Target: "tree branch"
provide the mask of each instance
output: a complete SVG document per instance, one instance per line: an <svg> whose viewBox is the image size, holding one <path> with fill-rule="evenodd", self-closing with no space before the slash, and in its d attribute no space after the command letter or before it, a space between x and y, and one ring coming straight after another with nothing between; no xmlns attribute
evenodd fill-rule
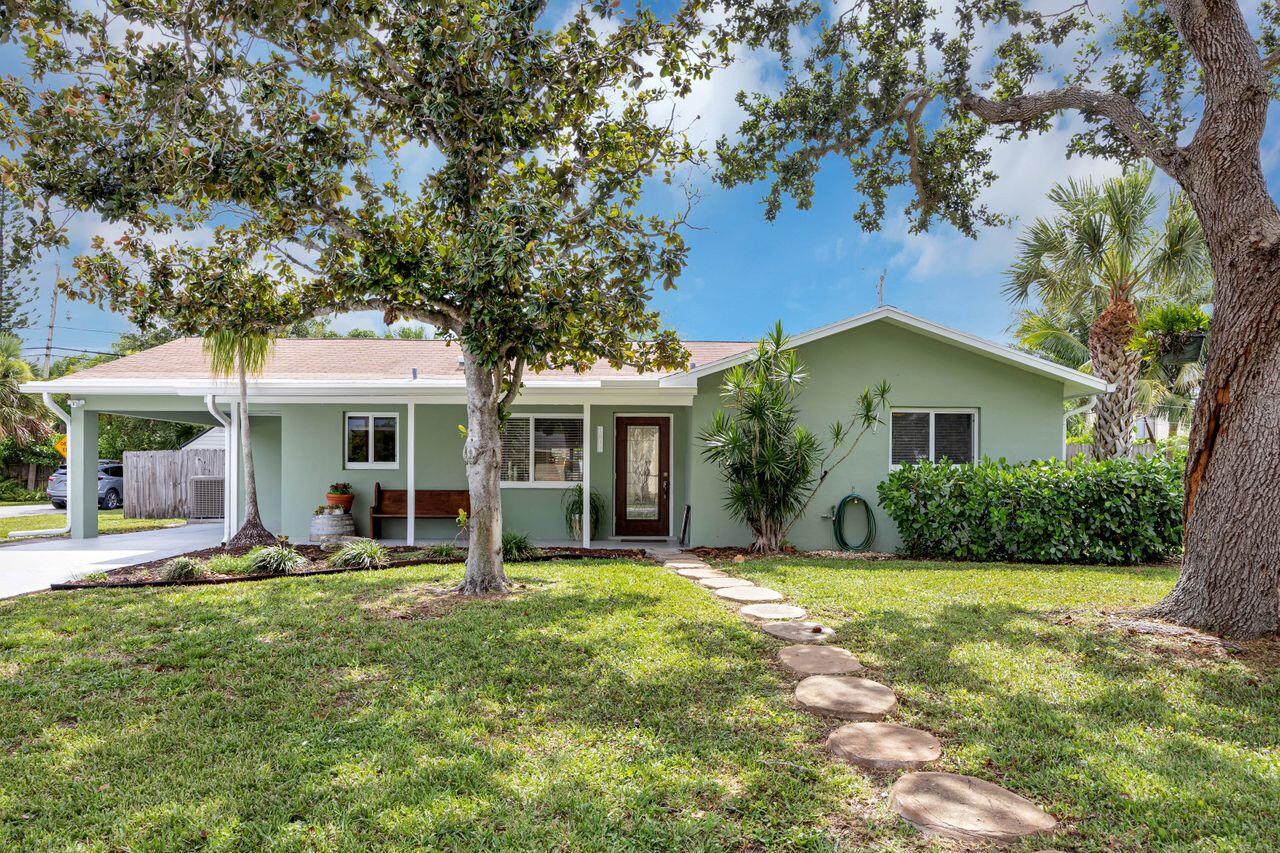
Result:
<svg viewBox="0 0 1280 853"><path fill-rule="evenodd" d="M958 100L961 106L985 122L992 124L1015 124L1029 122L1041 117L1066 110L1076 110L1086 115L1104 118L1121 134L1138 153L1150 159L1177 181L1185 174L1186 151L1165 141L1156 125L1129 99L1119 94L1099 92L1075 86L1070 86L1047 91L1016 96L1004 101L994 101L972 92L963 93Z"/></svg>
<svg viewBox="0 0 1280 853"><path fill-rule="evenodd" d="M517 358L512 366L509 381L509 386L507 390L503 395L499 402L499 407L500 411L508 411L519 392L521 386L524 367L524 358Z"/></svg>

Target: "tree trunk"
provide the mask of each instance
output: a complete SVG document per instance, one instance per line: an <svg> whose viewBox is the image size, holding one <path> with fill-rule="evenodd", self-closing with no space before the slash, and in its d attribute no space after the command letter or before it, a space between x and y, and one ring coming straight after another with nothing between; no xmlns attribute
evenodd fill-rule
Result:
<svg viewBox="0 0 1280 853"><path fill-rule="evenodd" d="M27 483L26 487L28 491L34 491L36 487L38 468L38 464L34 462L30 462L27 466Z"/></svg>
<svg viewBox="0 0 1280 853"><path fill-rule="evenodd" d="M1204 228L1215 276L1215 298L1208 360L1193 419L1186 476L1185 549L1182 572L1173 591L1151 612L1173 621L1246 640L1280 630L1280 211L1271 197L1262 172L1259 146L1269 102L1269 87L1243 16L1234 4L1215 4L1207 17L1204 6L1172 3L1176 21L1206 72L1205 116L1190 147L1183 184Z"/></svg>
<svg viewBox="0 0 1280 853"><path fill-rule="evenodd" d="M228 548L249 547L276 544L278 540L262 525L256 490L256 480L252 452L249 414L247 400L247 378L242 367L239 373L240 402L238 412L241 435L245 493L245 518L241 527L228 543Z"/></svg>
<svg viewBox="0 0 1280 853"><path fill-rule="evenodd" d="M500 419L502 389L494 369L484 366L462 345L463 363L467 389L467 434L463 453L470 495L469 544L464 578L457 591L469 595L505 592L509 589L503 568L502 541L503 528L500 483L501 424Z"/></svg>
<svg viewBox="0 0 1280 853"><path fill-rule="evenodd" d="M1094 456L1099 459L1132 457L1132 429L1137 410L1136 402L1141 359L1140 355L1128 349L1138 317L1135 305L1125 300L1113 300L1092 324L1089 335L1089 348L1096 375L1115 385L1115 391L1100 396L1096 409Z"/></svg>

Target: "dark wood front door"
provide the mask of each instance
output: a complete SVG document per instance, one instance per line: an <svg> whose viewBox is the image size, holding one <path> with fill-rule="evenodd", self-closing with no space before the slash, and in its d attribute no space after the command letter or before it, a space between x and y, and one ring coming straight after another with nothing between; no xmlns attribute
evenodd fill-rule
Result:
<svg viewBox="0 0 1280 853"><path fill-rule="evenodd" d="M668 536L670 532L670 419L664 417L630 416L616 418L614 506L615 516L615 536Z"/></svg>

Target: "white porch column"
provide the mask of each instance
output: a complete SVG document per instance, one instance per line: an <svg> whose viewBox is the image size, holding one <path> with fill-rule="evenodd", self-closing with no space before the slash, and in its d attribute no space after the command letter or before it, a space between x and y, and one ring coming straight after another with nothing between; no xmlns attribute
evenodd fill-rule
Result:
<svg viewBox="0 0 1280 853"><path fill-rule="evenodd" d="M240 527L239 496L241 473L241 454L240 405L238 401L230 404L229 452L228 456L229 476L226 482L228 502L227 506L228 540L233 537Z"/></svg>
<svg viewBox="0 0 1280 853"><path fill-rule="evenodd" d="M583 453L582 476L582 548L591 548L591 459L593 450L591 439L591 407L590 403L583 403Z"/></svg>
<svg viewBox="0 0 1280 853"><path fill-rule="evenodd" d="M70 422L68 426L67 485L67 508L70 539L89 539L98 536L98 412L87 411L83 400L69 400Z"/></svg>
<svg viewBox="0 0 1280 853"><path fill-rule="evenodd" d="M406 543L411 546L415 544L415 493L416 489L415 464L416 460L415 443L415 416L416 404L411 401L407 405L407 434L406 451L407 455L406 474L407 478L406 491Z"/></svg>

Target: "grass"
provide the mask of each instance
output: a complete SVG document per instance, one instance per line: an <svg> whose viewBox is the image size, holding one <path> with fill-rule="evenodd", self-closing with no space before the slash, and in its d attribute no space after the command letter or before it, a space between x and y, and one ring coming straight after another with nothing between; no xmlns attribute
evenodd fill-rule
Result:
<svg viewBox="0 0 1280 853"><path fill-rule="evenodd" d="M560 849L929 849L934 845L888 813L883 803L892 775L866 775L828 761L819 744L832 725L789 708L789 683L772 664L774 642L704 591L649 564L567 561L509 566L522 591L505 599L462 600L433 592L458 580L460 566L432 566L221 586L33 595L0 603L0 849ZM929 727L945 740L942 767L993 779L1050 807L1064 832L1023 848L1261 850L1280 846L1279 690L1275 671L1256 652L1226 661L1157 648L1152 641L1102 630L1083 608L1127 606L1154 600L1171 586L1172 571L881 563L862 568L820 561L778 560L731 566L735 573L778 588L838 630L837 639L900 693L900 720Z"/></svg>
<svg viewBox="0 0 1280 853"><path fill-rule="evenodd" d="M568 560L508 567L513 577L530 588L508 599L471 600L416 613L413 606L461 576L457 565L195 588L38 595L0 603L0 849L319 849L714 849L823 847L829 821L847 797L870 795L866 779L826 761L816 747L822 724L788 708L781 679L768 663L770 641L688 582L651 565Z"/></svg>
<svg viewBox="0 0 1280 853"><path fill-rule="evenodd" d="M124 518L122 509L98 512L99 533L103 534L137 532L168 527L185 523L182 519L134 519ZM0 540L4 539L12 531L35 530L61 527L65 522L65 512L31 515L8 518L0 518Z"/></svg>
<svg viewBox="0 0 1280 853"><path fill-rule="evenodd" d="M896 562L851 566L830 561L768 560L731 568L736 574L779 590L837 632L835 641L855 652L874 677L893 687L901 698L900 721L932 730L945 742L941 768L991 779L1048 806L1066 830L1059 842L1032 846L1077 849L1280 850L1280 646L1273 641L1254 644L1233 658L1211 654L1181 641L1162 641L1104 629L1094 608L1121 609L1157 601L1173 584L1177 572L1164 568L1045 567Z"/></svg>
<svg viewBox="0 0 1280 853"><path fill-rule="evenodd" d="M0 507L30 506L46 504L50 502L46 499L38 500L0 500Z"/></svg>

